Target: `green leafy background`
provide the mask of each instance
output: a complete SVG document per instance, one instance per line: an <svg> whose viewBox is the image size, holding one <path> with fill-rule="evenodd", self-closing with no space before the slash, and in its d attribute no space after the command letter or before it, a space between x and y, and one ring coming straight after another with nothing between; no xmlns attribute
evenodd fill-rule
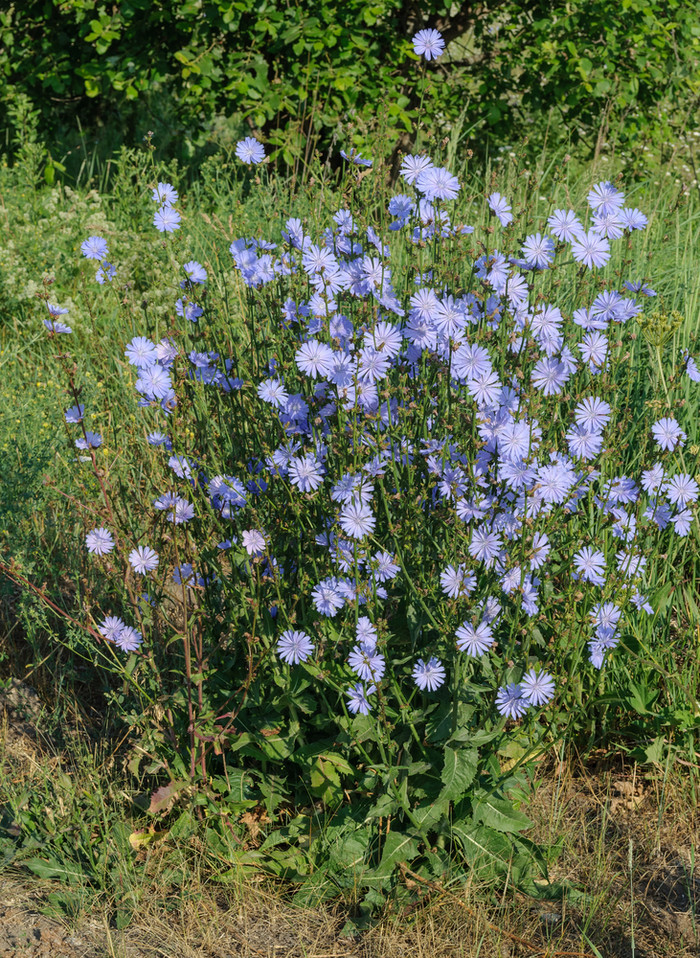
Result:
<svg viewBox="0 0 700 958"><path fill-rule="evenodd" d="M41 138L53 142L57 159L81 160L98 143L103 152L153 131L162 154L192 161L205 149L232 145L237 137L254 130L276 149L278 158L289 165L308 159L311 149L354 142L394 150L414 145L420 120L427 116L430 136L463 133L472 150L514 143L524 134L580 144L590 153L610 131L627 143L669 144L693 124L700 97L700 31L696 5L679 2L538 0L451 4L394 0L295 0L190 0L176 4L162 0L131 0L113 5L87 0L27 0L0 11L0 99L5 101L4 145L20 142L27 120L17 114L17 97L28 97ZM446 55L417 70L410 37L425 26L440 29L448 44Z"/></svg>

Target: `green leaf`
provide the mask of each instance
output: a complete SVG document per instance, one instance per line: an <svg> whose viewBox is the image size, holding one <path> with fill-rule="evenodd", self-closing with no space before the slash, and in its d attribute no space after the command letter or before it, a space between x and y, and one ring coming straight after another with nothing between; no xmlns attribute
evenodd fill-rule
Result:
<svg viewBox="0 0 700 958"><path fill-rule="evenodd" d="M641 646L639 641L635 636L630 633L625 633L620 638L620 642L621 646L636 655L639 655L641 651Z"/></svg>
<svg viewBox="0 0 700 958"><path fill-rule="evenodd" d="M59 891L52 892L47 896L45 905L39 907L41 913L53 917L66 918L64 917L75 918L80 914L83 906L83 894L79 891L72 891L68 889L63 889Z"/></svg>
<svg viewBox="0 0 700 958"><path fill-rule="evenodd" d="M421 632L421 615L418 607L411 603L407 606L406 615L406 619L410 637L413 644L415 645L419 640Z"/></svg>
<svg viewBox="0 0 700 958"><path fill-rule="evenodd" d="M176 839L187 839L193 835L197 828L197 823L193 815L189 810L184 810L168 830L169 837Z"/></svg>
<svg viewBox="0 0 700 958"><path fill-rule="evenodd" d="M442 702L426 724L426 737L428 742L435 744L448 741L457 742L469 740L473 737L474 731L470 724L474 711L474 707L461 702L457 705L456 731L452 734L453 712L453 705L448 702Z"/></svg>
<svg viewBox="0 0 700 958"><path fill-rule="evenodd" d="M37 858L23 860L22 864L36 875L42 878L53 879L57 879L71 883L75 880L79 882L83 881L85 877L83 872L70 869L66 865L47 861Z"/></svg>
<svg viewBox="0 0 700 958"><path fill-rule="evenodd" d="M363 870L369 844L370 834L367 829L356 831L335 843L329 853L329 862L332 869L340 874L346 873L352 885L356 884L358 872ZM347 887L347 881L342 883Z"/></svg>
<svg viewBox="0 0 700 958"><path fill-rule="evenodd" d="M306 908L317 908L337 894L337 887L330 877L328 868L324 867L316 870L312 875L307 877L292 899L294 905Z"/></svg>
<svg viewBox="0 0 700 958"><path fill-rule="evenodd" d="M365 882L385 884L398 864L402 862L411 862L418 854L418 845L415 839L410 836L391 831L386 837L380 862L377 868L365 875Z"/></svg>
<svg viewBox="0 0 700 958"><path fill-rule="evenodd" d="M683 596L689 611L694 622L700 622L700 610L691 589L684 585L683 592Z"/></svg>
<svg viewBox="0 0 700 958"><path fill-rule="evenodd" d="M645 748L645 761L654 764L662 764L664 760L667 746L666 738L661 736L654 739L652 743Z"/></svg>
<svg viewBox="0 0 700 958"><path fill-rule="evenodd" d="M630 682L629 689L625 699L629 707L635 711L638 715L647 715L652 714L650 709L657 699L659 695L659 690L650 690L646 684Z"/></svg>
<svg viewBox="0 0 700 958"><path fill-rule="evenodd" d="M519 835L514 841L515 847L521 850L520 858L527 857L532 863L536 864L542 877L549 883L548 870L548 858L554 859L561 850L561 845L541 846L527 838ZM544 895L544 889L542 885L538 885L538 894Z"/></svg>
<svg viewBox="0 0 700 958"><path fill-rule="evenodd" d="M260 737L258 742L260 751L273 761L282 761L294 754L296 746L295 739L291 736L283 736L273 734Z"/></svg>
<svg viewBox="0 0 700 958"><path fill-rule="evenodd" d="M89 77L84 78L85 89L85 93L89 98L93 98L99 95L100 91L100 86L93 78Z"/></svg>
<svg viewBox="0 0 700 958"><path fill-rule="evenodd" d="M340 774L353 774L353 769L342 756L335 753L324 753L316 757L311 768L310 777L311 791L327 805L337 804L344 798Z"/></svg>
<svg viewBox="0 0 700 958"><path fill-rule="evenodd" d="M664 610L675 587L674 582L668 582L657 590L654 594L651 600L651 605L657 613L662 612Z"/></svg>
<svg viewBox="0 0 700 958"><path fill-rule="evenodd" d="M422 829L426 830L434 826L444 817L448 815L449 811L449 801L441 795L437 801L426 800L417 805L412 811L412 817L418 827Z"/></svg>
<svg viewBox="0 0 700 958"><path fill-rule="evenodd" d="M394 796L388 793L384 793L380 795L375 803L368 812L366 817L366 821L370 821L376 818L387 817L394 814L400 807Z"/></svg>
<svg viewBox="0 0 700 958"><path fill-rule="evenodd" d="M103 31L103 23L99 20L91 20L89 26L90 24L90 32L85 37L86 42L91 42L101 35Z"/></svg>
<svg viewBox="0 0 700 958"><path fill-rule="evenodd" d="M475 823L481 823L500 832L519 832L531 827L532 823L524 814L513 807L512 803L504 799L497 798L486 792L482 791L474 796L473 803L473 815Z"/></svg>
<svg viewBox="0 0 700 958"><path fill-rule="evenodd" d="M485 870L498 875L509 870L513 850L510 840L501 833L487 826L469 823L453 824L452 834L459 844L467 860L472 867L480 871Z"/></svg>
<svg viewBox="0 0 700 958"><path fill-rule="evenodd" d="M246 802L249 797L246 792L246 773L239 769L229 769L226 778L221 775L221 784L226 783L225 795L228 800L234 803L242 802Z"/></svg>
<svg viewBox="0 0 700 958"><path fill-rule="evenodd" d="M444 763L441 778L443 787L439 797L453 801L459 801L464 795L474 779L478 765L478 751L473 748L454 749L447 747L444 753Z"/></svg>

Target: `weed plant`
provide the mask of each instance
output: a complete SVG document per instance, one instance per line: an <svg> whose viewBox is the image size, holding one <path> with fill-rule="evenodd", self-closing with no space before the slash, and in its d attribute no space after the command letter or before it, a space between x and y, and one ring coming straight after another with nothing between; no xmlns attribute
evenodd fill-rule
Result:
<svg viewBox="0 0 700 958"><path fill-rule="evenodd" d="M204 823L219 854L301 883L300 901L346 892L371 911L395 891L406 863L423 879L509 880L534 894L547 869L547 852L526 838L533 760L581 734L599 742L612 714L654 715L653 736L631 731L641 755L655 761L674 735L691 744L698 721L694 685L665 664L652 680L648 664L664 662L658 638L695 620L697 369L679 309L690 298L673 273L656 278L646 255L646 218L610 180L571 198L566 176L552 176L544 196L523 177L478 187L422 153L403 159L400 187L387 199L385 170L350 150L336 208L327 217L322 193L303 219L280 212L259 151L244 143L239 153L251 166L243 186L282 229L226 239L226 220L188 207L173 186L137 164L136 186L143 198L147 175L154 232L133 237L85 224L79 306L57 296L49 276L42 287L47 363L66 388L64 460L75 471L71 513L80 530L81 552L69 563L70 603L34 581L31 564L6 562L4 572L70 623L63 640L102 683L110 710L128 724L133 749L128 771L151 784L150 814L163 816L177 803L171 826L182 835ZM253 813L270 828L260 849L230 843L240 821ZM107 383L110 402L100 407L98 383ZM661 689L674 691L655 712Z"/></svg>

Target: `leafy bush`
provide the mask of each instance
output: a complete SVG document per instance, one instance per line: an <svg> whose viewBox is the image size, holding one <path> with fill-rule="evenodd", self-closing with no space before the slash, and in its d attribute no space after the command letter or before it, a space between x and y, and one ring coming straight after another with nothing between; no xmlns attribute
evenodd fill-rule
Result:
<svg viewBox="0 0 700 958"><path fill-rule="evenodd" d="M202 3L141 0L108 8L94 0L29 0L0 13L0 97L9 106L6 137L23 143L27 118L36 113L41 138L55 144L58 138L75 157L89 153L92 137L134 142L151 129L167 155L186 157L209 137L227 145L240 133L244 120L275 146L286 164L308 159L316 144L325 150L340 137L363 147L375 140L394 150L399 133L404 150L414 142L418 125L427 114L437 136L470 130L472 148L483 149L486 143L512 143L533 130L566 140L583 136L592 151L602 123L626 141L652 137L659 148L692 121L698 107L700 38L693 5L625 0L621 13L606 2L511 2L448 4L436 0L418 5L401 0L355 0L294 3L212 0ZM420 75L412 69L410 36L422 26L438 27L447 39L447 54ZM76 115L87 134L76 147Z"/></svg>

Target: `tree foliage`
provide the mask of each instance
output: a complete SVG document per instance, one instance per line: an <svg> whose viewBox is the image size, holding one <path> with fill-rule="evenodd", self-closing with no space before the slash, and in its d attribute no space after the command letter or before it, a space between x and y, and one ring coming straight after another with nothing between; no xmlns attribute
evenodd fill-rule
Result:
<svg viewBox="0 0 700 958"><path fill-rule="evenodd" d="M595 137L602 120L624 128L628 137L651 133L668 136L669 123L679 126L698 104L700 30L693 5L677 1L622 0L613 6L605 0L493 0L455 4L425 0L137 0L108 4L94 0L21 0L0 11L0 97L7 102L21 93L39 110L41 135L49 138L77 123L90 132L116 121L127 139L166 122L171 140L201 145L210 134L215 117L237 117L277 146L286 162L303 155L309 143L327 147L334 138L366 140L379 125L403 132L402 146L411 146L421 110L443 134L458 120L479 134L478 141L510 142L532 123L533 117L554 113L567 136ZM445 56L417 71L410 36L427 25L441 30L449 44ZM5 142L18 133L7 128Z"/></svg>

